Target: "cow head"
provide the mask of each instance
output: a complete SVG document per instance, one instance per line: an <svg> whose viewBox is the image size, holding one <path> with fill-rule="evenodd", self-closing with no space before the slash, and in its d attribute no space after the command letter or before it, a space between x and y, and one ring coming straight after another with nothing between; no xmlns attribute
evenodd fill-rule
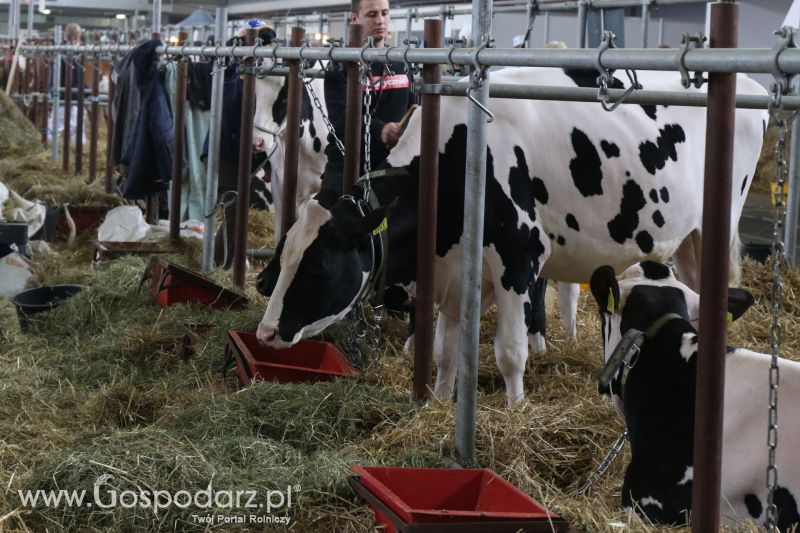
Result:
<svg viewBox="0 0 800 533"><path fill-rule="evenodd" d="M617 278L614 269L609 266L603 266L595 270L590 280L590 289L599 307L603 342L604 361L608 360L627 331L631 329L646 331L663 316L669 313L676 313L697 328L699 318L699 295L677 279L666 265L652 261L644 261L628 268ZM728 310L734 320L740 317L752 304L754 300L751 294L743 289L729 288L728 297ZM611 394L614 407L624 421L620 391L620 371L607 388L600 387L600 393Z"/></svg>
<svg viewBox="0 0 800 533"><path fill-rule="evenodd" d="M256 107L254 116L253 151L271 153L275 146L278 137L282 135L286 125L285 121L287 110L288 95L284 76L264 76L256 79L255 90ZM269 69L273 60L265 57L262 67Z"/></svg>
<svg viewBox="0 0 800 533"><path fill-rule="evenodd" d="M257 288L260 293L270 297L266 312L257 330L257 338L264 345L279 348L291 346L302 339L315 335L342 318L350 311L368 280L372 264L369 240L375 230L393 209L395 203L374 210L361 217L351 199L340 199L334 190L324 190L300 206L298 218L280 242L270 263L257 278Z"/></svg>

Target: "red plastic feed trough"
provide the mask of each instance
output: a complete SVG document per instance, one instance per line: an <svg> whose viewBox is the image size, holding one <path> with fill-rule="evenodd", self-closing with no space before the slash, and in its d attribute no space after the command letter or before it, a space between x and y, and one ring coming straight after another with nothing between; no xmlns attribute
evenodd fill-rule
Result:
<svg viewBox="0 0 800 533"><path fill-rule="evenodd" d="M331 344L323 342L304 340L287 349L278 349L263 347L258 341L255 333L228 330L228 343L226 347L226 367L235 360L240 383L247 387L251 381L258 380L289 382L301 382L328 381L338 377L358 376L358 372L351 366L340 351Z"/></svg>
<svg viewBox="0 0 800 533"><path fill-rule="evenodd" d="M98 205L68 205L70 216L75 224L76 234L79 235L94 228L98 227L111 207ZM69 235L69 226L67 222L66 216L63 212L59 218L58 223L59 229L63 235Z"/></svg>
<svg viewBox="0 0 800 533"><path fill-rule="evenodd" d="M112 260L127 255L144 255L168 253L174 250L166 243L154 242L99 241L95 243L94 262L97 263Z"/></svg>
<svg viewBox="0 0 800 533"><path fill-rule="evenodd" d="M181 303L194 303L205 306L219 309L228 308L241 308L246 306L248 301L245 296L224 288L212 280L198 273L162 259L156 259L153 266L153 281L152 290L158 304L163 307Z"/></svg>
<svg viewBox="0 0 800 533"><path fill-rule="evenodd" d="M378 524L385 525L387 533L402 532L443 531L542 532L567 531L568 523L489 469L404 468L384 467L365 467L357 465L353 467L359 477L349 480L353 489L366 500L375 513Z"/></svg>

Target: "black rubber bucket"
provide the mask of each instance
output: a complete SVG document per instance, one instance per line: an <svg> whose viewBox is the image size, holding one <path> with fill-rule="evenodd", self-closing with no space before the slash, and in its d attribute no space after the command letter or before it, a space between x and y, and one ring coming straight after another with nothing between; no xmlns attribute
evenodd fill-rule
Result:
<svg viewBox="0 0 800 533"><path fill-rule="evenodd" d="M742 255L743 255L761 263L766 263L769 259L772 253L772 248L770 244L745 243L742 247Z"/></svg>
<svg viewBox="0 0 800 533"><path fill-rule="evenodd" d="M85 288L83 285L57 285L53 286L45 286L20 292L11 299L16 309L22 332L28 331L32 315L53 309Z"/></svg>

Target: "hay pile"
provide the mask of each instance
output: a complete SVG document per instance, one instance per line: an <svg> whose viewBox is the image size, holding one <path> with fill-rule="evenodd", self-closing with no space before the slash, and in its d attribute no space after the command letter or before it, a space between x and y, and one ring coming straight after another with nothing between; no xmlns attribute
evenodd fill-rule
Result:
<svg viewBox="0 0 800 533"><path fill-rule="evenodd" d="M405 326L397 320L385 319L381 347L373 356L380 364L365 371L362 379L309 386L259 383L239 393L231 370L224 379L219 370L223 357L226 328L253 330L262 316L264 301L252 288L258 269L248 272L247 292L252 302L243 311L210 311L191 306L154 307L149 294L136 292L146 260L127 257L90 269L91 245L86 238L70 251L57 244L61 256L45 260L38 281L81 283L90 288L36 322L34 334L22 335L9 302L0 302L0 489L0 529L28 531L201 529L192 514L240 515L241 508L143 510L139 508L25 508L16 490L35 489L86 490L90 497L98 478L112 476L99 490L104 499L113 490L204 490L210 483L214 490L268 490L300 485L302 490L289 514L299 531L371 531L372 518L345 483L353 464L451 466L454 462L454 404L432 401L422 407L410 401L411 361L400 354ZM520 408L506 410L503 380L495 365L491 342L497 318L491 311L482 324L477 448L480 465L489 467L569 520L576 531L620 531L614 523L628 524L628 531L661 531L619 511L619 492L628 450L586 497L573 495L622 430L608 400L597 395L594 375L600 364L600 331L591 297L583 292L579 309L579 345L565 344L555 309L551 309L550 349L529 359L525 382L528 399ZM745 261L744 282L759 299L748 320L733 326L734 343L764 351L768 320L764 299L768 267ZM186 361L179 357L182 324L213 323L220 327L199 342L196 356ZM797 320L800 273L793 271L785 277L788 285L784 317ZM786 327L785 354L797 357L798 328ZM170 258L190 265L189 249ZM219 271L212 276L229 285L229 274ZM256 530L248 525L228 525L225 530ZM341 337L349 332L335 326L329 335Z"/></svg>
<svg viewBox="0 0 800 533"><path fill-rule="evenodd" d="M34 125L25 117L11 98L2 91L0 91L0 133L0 159L13 156L27 154L41 150L40 134Z"/></svg>

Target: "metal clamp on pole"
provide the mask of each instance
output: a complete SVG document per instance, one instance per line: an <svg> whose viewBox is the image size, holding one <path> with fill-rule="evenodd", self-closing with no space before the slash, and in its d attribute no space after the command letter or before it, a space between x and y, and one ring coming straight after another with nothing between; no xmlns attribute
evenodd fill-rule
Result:
<svg viewBox="0 0 800 533"><path fill-rule="evenodd" d="M416 47L419 47L419 39L416 37L403 39L405 46L403 50L403 62L406 68L406 73L410 74L417 75L419 71L417 64L412 65L408 60L407 55L410 49L412 44Z"/></svg>
<svg viewBox="0 0 800 533"><path fill-rule="evenodd" d="M707 80L703 77L702 72L696 72L691 78L685 63L685 56L690 49L702 48L702 43L706 42L706 38L701 32L692 34L686 33L682 34L681 43L681 50L676 62L676 67L679 71L681 76L681 83L684 88L688 88L692 86L699 89Z"/></svg>
<svg viewBox="0 0 800 533"><path fill-rule="evenodd" d="M328 63L323 70L329 71L333 71L337 70L337 65L333 58L333 52L335 48L343 46L344 42L344 38L332 38L332 37L328 39L327 48L328 46Z"/></svg>
<svg viewBox="0 0 800 533"><path fill-rule="evenodd" d="M487 123L493 122L494 116L492 112L473 96L472 92L480 89L486 76L486 66L480 64L479 59L480 52L487 47L491 47L494 41L490 36L486 35L479 46L474 50L471 56L471 60L474 70L472 82L471 86L467 90L466 95L469 100L480 109L483 113L487 115Z"/></svg>
<svg viewBox="0 0 800 533"><path fill-rule="evenodd" d="M602 64L602 56L604 52L611 48L616 48L615 41L616 36L613 32L604 30L595 61L595 66L600 74L597 79L598 87L598 98L604 110L609 112L613 111L635 90L641 89L635 70L626 70L630 84L627 90L614 102L610 104L608 89L610 84L613 85L613 74L611 70L605 68Z"/></svg>
<svg viewBox="0 0 800 533"><path fill-rule="evenodd" d="M771 90L773 97L772 107L779 108L781 104L782 95L786 93L790 85L790 76L781 71L779 64L779 58L783 51L794 46L794 29L788 26L785 26L774 32L775 35L780 37L780 41L770 49L770 71L773 77L774 81L771 86Z"/></svg>

